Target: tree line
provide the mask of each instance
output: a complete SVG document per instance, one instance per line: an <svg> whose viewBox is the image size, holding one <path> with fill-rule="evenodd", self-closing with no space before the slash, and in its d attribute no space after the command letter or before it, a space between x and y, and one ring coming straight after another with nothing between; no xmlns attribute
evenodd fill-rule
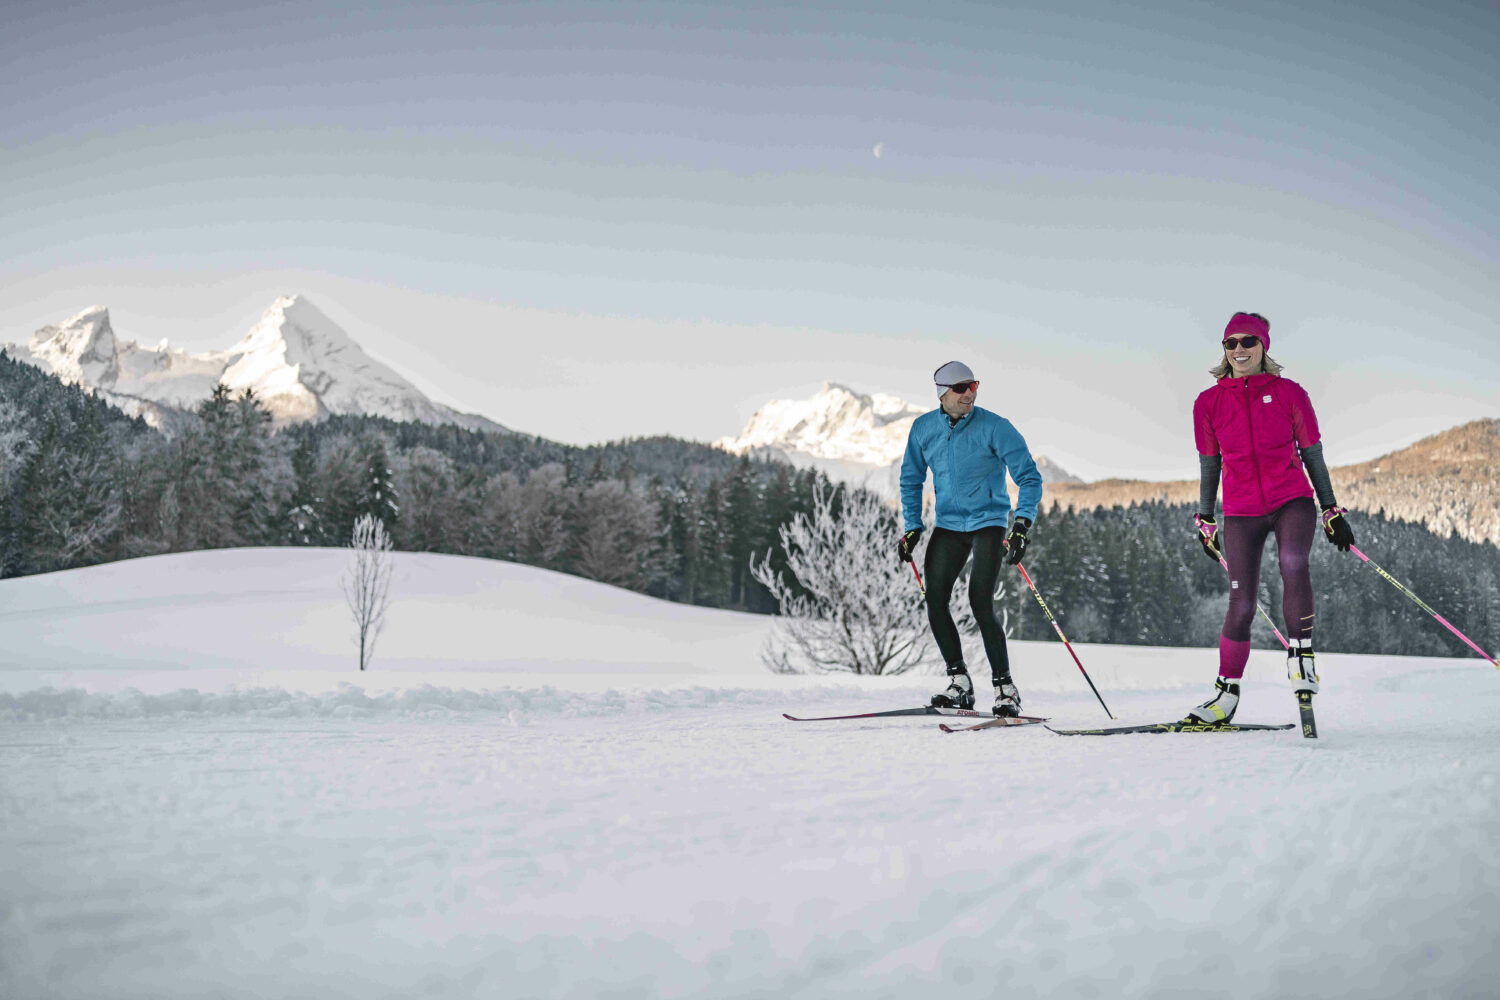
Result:
<svg viewBox="0 0 1500 1000"><path fill-rule="evenodd" d="M356 521L365 514L380 520L397 548L508 560L570 573L677 602L771 613L779 602L751 570L752 558L777 574L788 567L780 529L811 512L821 490L838 516L845 498L858 495L812 471L734 456L701 444L661 436L580 448L529 436L348 416L273 431L269 415L256 397L220 389L170 438L80 390L0 353L0 578L147 555L233 546L347 546ZM1192 507L1151 503L1084 510L1045 508L1032 535L1027 566L1072 640L1131 644L1213 646L1221 626L1228 592L1223 569L1202 556L1191 524ZM1418 524L1355 512L1351 517L1361 548L1487 649L1500 647L1500 548L1435 534ZM1464 656L1468 650L1359 561L1319 540L1311 553L1319 647L1328 650ZM1052 629L1015 573L1005 573L995 599L1008 635L1049 640ZM1260 599L1280 623L1280 582L1272 539L1262 572ZM878 522L890 537L869 542L881 559L894 559L897 517L889 508ZM1259 647L1276 643L1258 617L1252 634ZM829 563L857 574L862 560ZM916 590L900 573L891 585ZM802 584L783 573L796 596Z"/></svg>
<svg viewBox="0 0 1500 1000"><path fill-rule="evenodd" d="M224 547L347 545L356 521L365 514L380 519L397 548L509 560L571 573L674 601L768 613L775 602L749 572L751 555L774 547L779 526L807 507L823 475L778 463L734 457L709 446L660 436L579 448L537 438L348 415L272 431L270 414L253 394L217 389L179 433L166 437L97 398L0 354L0 576L18 576L146 555Z"/></svg>

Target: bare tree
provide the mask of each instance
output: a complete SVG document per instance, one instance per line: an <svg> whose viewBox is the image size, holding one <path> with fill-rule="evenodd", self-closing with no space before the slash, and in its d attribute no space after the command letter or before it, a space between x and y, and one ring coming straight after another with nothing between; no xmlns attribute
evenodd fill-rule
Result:
<svg viewBox="0 0 1500 1000"><path fill-rule="evenodd" d="M383 628L393 567L392 544L383 522L367 513L356 520L351 537L351 558L340 583L357 628L360 670L364 671L373 657L376 639Z"/></svg>
<svg viewBox="0 0 1500 1000"><path fill-rule="evenodd" d="M750 562L752 575L772 592L780 607L762 658L772 670L785 673L850 672L857 674L900 674L920 664L929 653L930 636L921 595L909 567L895 559L894 543L900 532L895 516L877 497L864 491L838 491L817 487L811 511L782 526L779 533L788 568L802 591L772 569L769 550L763 560Z"/></svg>

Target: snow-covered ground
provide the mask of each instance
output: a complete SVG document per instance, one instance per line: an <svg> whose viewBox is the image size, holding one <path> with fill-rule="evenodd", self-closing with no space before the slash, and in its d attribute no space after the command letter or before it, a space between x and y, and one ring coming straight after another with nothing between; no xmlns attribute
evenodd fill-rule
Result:
<svg viewBox="0 0 1500 1000"><path fill-rule="evenodd" d="M765 619L672 605L539 570L471 559L400 554L391 615L371 672L358 674L337 579L344 555L330 551L257 550L184 554L0 583L0 997L752 997L1227 996L1493 997L1500 970L1492 940L1499 907L1500 674L1479 661L1321 655L1320 741L1289 732L1207 736L1058 737L1038 727L944 735L929 718L793 724L779 714L869 710L924 701L937 679L782 678L758 666ZM1080 646L1082 660L1122 722L1176 717L1207 693L1215 662L1211 651ZM1070 726L1108 722L1058 643L1014 643L1012 656L1027 708ZM1275 652L1255 653L1241 719L1289 723L1296 714Z"/></svg>

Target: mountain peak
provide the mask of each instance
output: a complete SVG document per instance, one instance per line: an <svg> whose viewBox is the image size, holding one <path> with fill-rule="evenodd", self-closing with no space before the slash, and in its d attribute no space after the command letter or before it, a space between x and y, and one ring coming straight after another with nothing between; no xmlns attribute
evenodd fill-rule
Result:
<svg viewBox="0 0 1500 1000"><path fill-rule="evenodd" d="M35 331L27 347L33 357L47 364L56 375L65 382L95 385L112 384L119 374L118 347L106 306L94 305L77 313L60 326L47 326Z"/></svg>
<svg viewBox="0 0 1500 1000"><path fill-rule="evenodd" d="M879 492L894 493L896 476L913 420L937 405L922 406L887 394L865 394L844 384L826 380L811 398L800 400L773 400L758 409L739 436L714 442L716 446L735 454L777 454L796 465L816 467L843 481L861 483ZM1075 477L1038 454L1035 459L1045 482L1073 481Z"/></svg>

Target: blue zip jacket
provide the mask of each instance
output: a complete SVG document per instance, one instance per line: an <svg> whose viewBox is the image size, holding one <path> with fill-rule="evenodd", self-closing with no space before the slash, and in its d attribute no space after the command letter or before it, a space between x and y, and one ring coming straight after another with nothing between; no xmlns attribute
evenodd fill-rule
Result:
<svg viewBox="0 0 1500 1000"><path fill-rule="evenodd" d="M1010 504L1006 483L1007 469L1019 488L1016 516L1035 520L1042 493L1042 479L1023 438L1009 420L977 406L950 428L948 415L940 407L915 419L910 430L900 478L904 530L921 528L922 492L929 467L933 472L936 495L936 526L962 533L1008 523Z"/></svg>

